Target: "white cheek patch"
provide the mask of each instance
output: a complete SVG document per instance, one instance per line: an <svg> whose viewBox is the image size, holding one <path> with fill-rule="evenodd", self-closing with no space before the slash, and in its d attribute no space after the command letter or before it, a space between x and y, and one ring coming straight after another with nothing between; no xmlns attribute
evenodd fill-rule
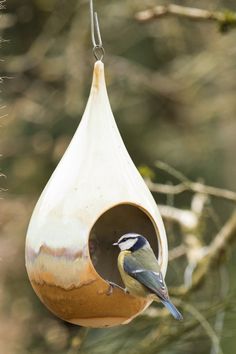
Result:
<svg viewBox="0 0 236 354"><path fill-rule="evenodd" d="M122 251L127 250L133 247L137 240L137 238L133 238L131 239L127 239L129 240L120 243L119 246Z"/></svg>

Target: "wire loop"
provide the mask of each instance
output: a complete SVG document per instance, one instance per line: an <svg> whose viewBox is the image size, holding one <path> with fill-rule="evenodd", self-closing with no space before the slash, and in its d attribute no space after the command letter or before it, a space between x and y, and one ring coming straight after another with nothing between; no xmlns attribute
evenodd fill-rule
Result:
<svg viewBox="0 0 236 354"><path fill-rule="evenodd" d="M90 0L90 7L91 27L91 37L93 45L93 52L96 59L97 60L102 60L105 54L105 52L102 41L101 36L99 25L97 12L94 12L93 7L93 0Z"/></svg>
<svg viewBox="0 0 236 354"><path fill-rule="evenodd" d="M104 50L103 46L98 46L96 45L93 49L93 53L95 58L97 59L95 60L100 60L102 61L105 54L105 50Z"/></svg>

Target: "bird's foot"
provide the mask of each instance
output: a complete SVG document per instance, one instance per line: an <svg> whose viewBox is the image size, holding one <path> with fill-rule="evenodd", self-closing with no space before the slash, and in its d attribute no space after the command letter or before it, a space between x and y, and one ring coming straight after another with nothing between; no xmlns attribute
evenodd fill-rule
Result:
<svg viewBox="0 0 236 354"><path fill-rule="evenodd" d="M128 293L128 290L127 289L122 287L115 283L107 280L107 282L109 285L109 287L107 293L106 293L108 296L112 294L113 293L113 289L116 288L118 288L126 293Z"/></svg>

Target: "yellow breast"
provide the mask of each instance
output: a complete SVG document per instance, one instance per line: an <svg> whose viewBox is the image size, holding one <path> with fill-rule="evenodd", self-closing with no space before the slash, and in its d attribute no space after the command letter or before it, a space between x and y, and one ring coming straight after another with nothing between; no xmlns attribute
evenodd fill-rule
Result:
<svg viewBox="0 0 236 354"><path fill-rule="evenodd" d="M121 251L118 257L118 268L123 282L126 288L130 293L132 295L142 297L146 297L150 294L149 293L145 287L140 283L136 280L127 274L124 270L124 261L125 257L129 256L132 253L129 251Z"/></svg>

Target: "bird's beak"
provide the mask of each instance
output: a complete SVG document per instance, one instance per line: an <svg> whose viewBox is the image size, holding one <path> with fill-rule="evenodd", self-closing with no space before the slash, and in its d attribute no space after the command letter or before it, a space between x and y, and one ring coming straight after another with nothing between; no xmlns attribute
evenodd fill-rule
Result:
<svg viewBox="0 0 236 354"><path fill-rule="evenodd" d="M117 242L112 244L113 246L117 246L119 244Z"/></svg>

